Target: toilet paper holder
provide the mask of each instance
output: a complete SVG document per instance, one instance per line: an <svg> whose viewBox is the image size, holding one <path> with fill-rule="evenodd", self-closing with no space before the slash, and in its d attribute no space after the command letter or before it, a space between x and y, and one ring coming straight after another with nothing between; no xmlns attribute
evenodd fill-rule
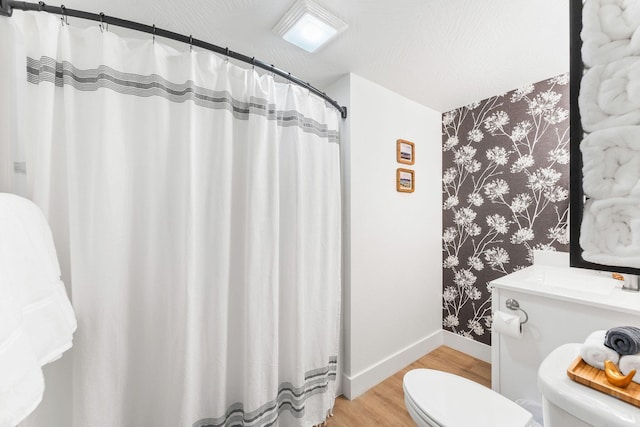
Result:
<svg viewBox="0 0 640 427"><path fill-rule="evenodd" d="M518 301L512 298L510 298L506 300L506 307L511 310L523 312L525 319L520 321L520 326L528 322L528 317L529 319L527 312L521 308Z"/></svg>

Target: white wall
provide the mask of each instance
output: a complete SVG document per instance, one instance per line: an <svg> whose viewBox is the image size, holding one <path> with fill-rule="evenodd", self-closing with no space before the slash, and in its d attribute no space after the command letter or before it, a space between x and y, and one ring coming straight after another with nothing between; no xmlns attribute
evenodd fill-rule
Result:
<svg viewBox="0 0 640 427"><path fill-rule="evenodd" d="M349 107L349 115L342 133L344 197L344 333L344 395L354 398L369 388L434 348L441 343L441 187L441 114L418 104L354 74L348 74L326 90ZM398 138L410 140L416 144L416 163L410 166L396 163L396 142ZM414 194L396 192L396 171L398 167L414 169L416 185Z"/></svg>

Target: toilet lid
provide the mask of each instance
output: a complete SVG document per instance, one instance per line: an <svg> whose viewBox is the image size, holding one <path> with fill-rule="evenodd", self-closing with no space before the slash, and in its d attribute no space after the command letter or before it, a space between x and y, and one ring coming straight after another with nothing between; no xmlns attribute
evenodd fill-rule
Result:
<svg viewBox="0 0 640 427"><path fill-rule="evenodd" d="M532 420L532 415L527 411L512 401L484 386L456 375L440 371L428 369L415 369L404 375L403 384L406 397L410 398L414 406L439 425L455 427L460 426L489 427L521 427L528 426Z"/></svg>

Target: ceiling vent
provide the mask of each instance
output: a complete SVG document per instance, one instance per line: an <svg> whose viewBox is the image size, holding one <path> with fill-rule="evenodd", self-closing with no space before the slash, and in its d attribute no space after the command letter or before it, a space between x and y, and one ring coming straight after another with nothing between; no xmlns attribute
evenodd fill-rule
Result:
<svg viewBox="0 0 640 427"><path fill-rule="evenodd" d="M278 22L273 28L273 32L280 36L285 40L309 52L313 52L322 46L342 32L347 28L347 24L339 18L329 12L313 1L307 0L298 0L293 5Z"/></svg>

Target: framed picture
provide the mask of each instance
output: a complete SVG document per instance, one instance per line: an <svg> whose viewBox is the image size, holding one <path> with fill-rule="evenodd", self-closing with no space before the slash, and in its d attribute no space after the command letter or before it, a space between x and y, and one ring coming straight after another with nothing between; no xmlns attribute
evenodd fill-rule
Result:
<svg viewBox="0 0 640 427"><path fill-rule="evenodd" d="M396 175L396 188L398 192L414 192L415 186L415 180L414 171L408 169L398 168Z"/></svg>
<svg viewBox="0 0 640 427"><path fill-rule="evenodd" d="M414 143L403 139L397 139L397 162L412 165L415 163L415 147Z"/></svg>

